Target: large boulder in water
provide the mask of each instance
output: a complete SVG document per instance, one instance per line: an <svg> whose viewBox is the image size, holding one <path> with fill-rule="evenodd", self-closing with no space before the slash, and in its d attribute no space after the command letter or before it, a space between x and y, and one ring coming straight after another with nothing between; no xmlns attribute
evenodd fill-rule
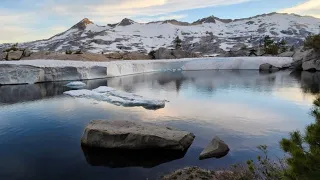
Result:
<svg viewBox="0 0 320 180"><path fill-rule="evenodd" d="M268 63L263 63L265 64L261 64L259 68L260 71L265 72L273 72L281 70L279 68L272 65Z"/></svg>
<svg viewBox="0 0 320 180"><path fill-rule="evenodd" d="M302 69L306 71L319 71L320 69L320 52L316 52L315 50L309 50L311 51L305 51L308 52L308 53L304 55L304 57L302 61Z"/></svg>
<svg viewBox="0 0 320 180"><path fill-rule="evenodd" d="M181 131L176 129L163 126L146 123L139 122L121 121L110 121L94 120L86 127L83 135L81 141L82 145L90 147L112 149L142 150L149 149L157 149L185 151L192 143L195 137L193 134L185 131Z"/></svg>
<svg viewBox="0 0 320 180"><path fill-rule="evenodd" d="M227 144L223 141L217 137L215 137L207 146L201 153L199 159L201 160L211 158L219 158L223 157L228 154L229 150L230 150Z"/></svg>
<svg viewBox="0 0 320 180"><path fill-rule="evenodd" d="M307 49L299 48L295 53L293 56L293 60L294 62L292 64L293 69L297 70L312 71L320 71L320 52L316 52L315 50L311 49Z"/></svg>

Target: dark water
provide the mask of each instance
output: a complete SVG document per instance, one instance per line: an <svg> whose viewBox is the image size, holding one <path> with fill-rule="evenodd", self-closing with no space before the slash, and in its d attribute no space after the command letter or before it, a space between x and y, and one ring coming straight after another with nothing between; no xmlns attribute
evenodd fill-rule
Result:
<svg viewBox="0 0 320 180"><path fill-rule="evenodd" d="M116 106L108 103L85 99L75 99L61 94L69 88L62 86L68 82L28 85L6 86L0 87L0 179L7 180L42 180L73 179L77 180L88 179L92 180L119 179L155 179L168 172L187 166L198 166L211 169L224 168L231 164L254 158L257 154L256 145L267 144L272 155L283 156L279 151L278 141L282 138L287 136L290 131L303 128L314 120L309 113L313 99L319 91L320 74L303 73L299 74L290 74L290 72L281 72L273 74L260 74L256 71L195 71L191 72L145 74L108 79L87 81L87 88L92 89L104 85L146 96L169 100L165 108L154 111L139 107L129 108ZM80 139L85 126L93 119L143 121L171 126L192 132L196 135L196 139L186 154L157 156L150 154L137 155L132 158L130 154L119 152L105 152L101 155L97 152L88 152L80 147ZM231 151L227 156L221 159L198 160L198 155L206 145L216 134L230 146Z"/></svg>

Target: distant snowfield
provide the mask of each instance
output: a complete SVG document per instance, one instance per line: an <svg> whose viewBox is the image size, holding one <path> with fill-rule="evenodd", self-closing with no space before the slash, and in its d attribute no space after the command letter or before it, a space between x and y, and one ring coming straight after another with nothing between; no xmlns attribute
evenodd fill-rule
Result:
<svg viewBox="0 0 320 180"><path fill-rule="evenodd" d="M185 59L163 60L141 60L119 61L103 62L81 61L57 60L37 60L15 61L0 61L0 84L12 84L33 83L51 81L73 80L71 81L86 79L91 79L120 76L152 72L175 71L206 70L258 70L261 64L268 63L277 67L281 67L284 65L292 62L292 58L284 57L210 57L208 58L195 58ZM27 71L29 74L25 75Z"/></svg>

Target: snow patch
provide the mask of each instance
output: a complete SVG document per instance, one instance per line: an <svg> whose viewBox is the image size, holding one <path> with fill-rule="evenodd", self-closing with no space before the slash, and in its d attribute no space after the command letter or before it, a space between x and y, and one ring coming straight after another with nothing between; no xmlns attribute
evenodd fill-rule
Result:
<svg viewBox="0 0 320 180"><path fill-rule="evenodd" d="M66 86L72 88L81 88L85 86L86 86L86 84L80 81L73 81L75 82L71 82L65 85Z"/></svg>
<svg viewBox="0 0 320 180"><path fill-rule="evenodd" d="M126 92L119 91L110 87L103 86L99 87L99 88L91 90L73 90L64 92L64 94L74 97L93 99L100 101L105 101L113 104L119 106L132 107L137 106L141 106L147 109L156 109L163 108L165 105L165 100L159 100L148 98L138 95Z"/></svg>
<svg viewBox="0 0 320 180"><path fill-rule="evenodd" d="M234 47L234 44L221 43L220 46L220 48L224 50L224 51L228 51Z"/></svg>

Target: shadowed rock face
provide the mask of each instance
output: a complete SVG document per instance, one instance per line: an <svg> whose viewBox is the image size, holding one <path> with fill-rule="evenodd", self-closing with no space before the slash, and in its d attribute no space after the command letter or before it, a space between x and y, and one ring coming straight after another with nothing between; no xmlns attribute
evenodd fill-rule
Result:
<svg viewBox="0 0 320 180"><path fill-rule="evenodd" d="M127 26L135 23L134 22L134 21L130 19L126 18L124 19L117 25L122 26Z"/></svg>
<svg viewBox="0 0 320 180"><path fill-rule="evenodd" d="M166 150L160 151L156 149L139 151L135 150L112 150L108 149L90 148L82 146L83 153L88 163L93 166L103 166L113 168L136 167L151 168L159 165L165 163L175 160L180 159L184 157L187 151L174 151Z"/></svg>

